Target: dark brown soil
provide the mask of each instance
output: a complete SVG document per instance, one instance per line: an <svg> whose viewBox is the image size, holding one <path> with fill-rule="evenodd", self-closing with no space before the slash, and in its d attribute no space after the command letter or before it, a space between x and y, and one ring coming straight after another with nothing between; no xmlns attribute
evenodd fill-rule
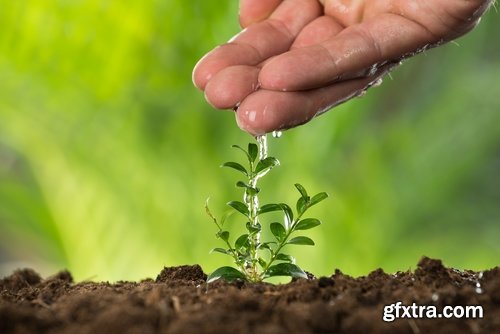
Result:
<svg viewBox="0 0 500 334"><path fill-rule="evenodd" d="M74 283L69 272L64 271L44 280L31 269L19 270L0 281L0 333L221 333L451 333L500 333L500 267L483 272L461 271L445 268L439 260L423 258L414 272L385 273L379 269L365 277L353 278L337 271L330 277L296 281L281 285L214 282L209 285L205 283L206 276L199 266L183 266L163 269L155 280L150 279L139 282L98 283L90 282ZM435 305L439 312L446 305L481 305L485 316L481 319L425 319L405 318L387 322L382 321L384 307L399 301L406 305Z"/></svg>

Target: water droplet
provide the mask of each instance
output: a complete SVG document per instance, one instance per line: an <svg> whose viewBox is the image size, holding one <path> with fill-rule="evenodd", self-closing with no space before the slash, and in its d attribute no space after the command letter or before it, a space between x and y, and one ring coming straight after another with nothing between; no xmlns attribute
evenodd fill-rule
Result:
<svg viewBox="0 0 500 334"><path fill-rule="evenodd" d="M366 93L366 91L368 90L365 89L361 90L357 92L356 92L355 96L358 97L363 97Z"/></svg>
<svg viewBox="0 0 500 334"><path fill-rule="evenodd" d="M482 279L483 277L483 272L481 272L483 271L479 272L478 277L478 279Z"/></svg>
<svg viewBox="0 0 500 334"><path fill-rule="evenodd" d="M260 154L259 159L262 160L266 158L267 158L267 153L268 149L267 142L267 135L261 135L256 138L258 143L259 149Z"/></svg>
<svg viewBox="0 0 500 334"><path fill-rule="evenodd" d="M436 302L437 300L438 302L439 296L439 295L435 293L433 293L431 297L432 301Z"/></svg>
<svg viewBox="0 0 500 334"><path fill-rule="evenodd" d="M380 86L383 82L383 80L384 79L380 78L378 79L373 82L372 82L370 86L372 87L376 87Z"/></svg>
<svg viewBox="0 0 500 334"><path fill-rule="evenodd" d="M479 287L478 286L475 290L476 293L478 294L482 294L483 292L483 290Z"/></svg>
<svg viewBox="0 0 500 334"><path fill-rule="evenodd" d="M282 131L273 131L272 134L273 137L276 138L280 138L282 135Z"/></svg>

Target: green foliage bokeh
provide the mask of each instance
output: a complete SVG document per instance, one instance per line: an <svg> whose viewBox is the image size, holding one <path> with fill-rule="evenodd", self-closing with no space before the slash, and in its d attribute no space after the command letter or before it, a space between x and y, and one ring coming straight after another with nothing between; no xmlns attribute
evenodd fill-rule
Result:
<svg viewBox="0 0 500 334"><path fill-rule="evenodd" d="M54 0L0 1L0 217L0 277L19 266L31 266L46 275L66 266L79 279L113 280L152 277L164 266L198 262L208 272L227 261L223 256L207 254L210 248L220 246L214 236L215 230L203 209L205 199L210 196L214 212L223 213L225 202L242 196L234 186L237 175L217 167L224 161L238 159L230 144L245 145L252 138L237 128L232 113L212 110L191 83L191 69L203 53L237 33L237 1L82 1ZM389 271L409 269L424 255L441 258L448 264L459 268L481 269L500 264L500 99L499 22L497 13L491 9L477 29L460 40L407 61L379 88L370 90L364 98L349 102L306 125L285 133L281 139L270 139L270 152L283 162L262 184L264 201L294 202L297 196L293 184L300 181L312 192L327 191L332 197L311 214L322 219L325 224L311 233L318 246L294 253L304 269L325 276L337 268L356 276L380 266Z"/></svg>

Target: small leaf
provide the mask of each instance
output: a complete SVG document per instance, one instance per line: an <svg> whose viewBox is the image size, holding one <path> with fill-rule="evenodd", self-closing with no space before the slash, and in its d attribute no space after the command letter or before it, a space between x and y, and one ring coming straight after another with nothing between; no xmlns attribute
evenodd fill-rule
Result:
<svg viewBox="0 0 500 334"><path fill-rule="evenodd" d="M286 254L281 253L277 255L275 259L277 260L284 261L292 263L295 263L295 258L291 256Z"/></svg>
<svg viewBox="0 0 500 334"><path fill-rule="evenodd" d="M281 208L285 215L285 219L286 227L288 230L293 221L293 214L292 210L288 205L284 203L280 203Z"/></svg>
<svg viewBox="0 0 500 334"><path fill-rule="evenodd" d="M309 218L301 220L295 225L294 230L305 230L313 228L320 225L321 223L318 219L312 218Z"/></svg>
<svg viewBox="0 0 500 334"><path fill-rule="evenodd" d="M272 266L267 270L266 277L283 276L290 276L296 278L306 278L307 280L307 274L295 264L287 263L280 263Z"/></svg>
<svg viewBox="0 0 500 334"><path fill-rule="evenodd" d="M243 247L248 246L248 234L242 234L235 242L235 249L239 249Z"/></svg>
<svg viewBox="0 0 500 334"><path fill-rule="evenodd" d="M309 205L309 207L310 207L322 201L327 198L328 198L328 194L325 192L321 192L323 193L319 193L311 198Z"/></svg>
<svg viewBox="0 0 500 334"><path fill-rule="evenodd" d="M258 155L258 147L257 145L253 143L249 143L248 146L248 152L249 158L252 163L255 161Z"/></svg>
<svg viewBox="0 0 500 334"><path fill-rule="evenodd" d="M300 197L297 201L296 207L298 215L300 216L301 215L306 211L308 207L307 206L307 200L308 202L309 198Z"/></svg>
<svg viewBox="0 0 500 334"><path fill-rule="evenodd" d="M209 252L211 253L218 252L224 254L229 254L227 250L222 248L214 248Z"/></svg>
<svg viewBox="0 0 500 334"><path fill-rule="evenodd" d="M214 281L219 279L223 279L229 282L233 281L237 279L247 280L245 275L243 273L236 269L231 267L225 266L226 267L221 267L217 269L213 272L207 277L207 283L210 283Z"/></svg>
<svg viewBox="0 0 500 334"><path fill-rule="evenodd" d="M267 262L262 258L259 257L258 262L261 267L264 268L267 266Z"/></svg>
<svg viewBox="0 0 500 334"><path fill-rule="evenodd" d="M238 181L236 184L237 188L238 187L246 188L247 192L251 195L254 195L259 193L260 191L260 189L256 187L253 187L249 185L242 181Z"/></svg>
<svg viewBox="0 0 500 334"><path fill-rule="evenodd" d="M278 241L282 241L285 237L286 235L286 231L282 224L275 222L270 225L270 229L272 233Z"/></svg>
<svg viewBox="0 0 500 334"><path fill-rule="evenodd" d="M301 195L302 198L309 198L309 197L306 190L301 184L297 183L296 182L295 186Z"/></svg>
<svg viewBox="0 0 500 334"><path fill-rule="evenodd" d="M247 206L243 203L238 201L231 201L226 204L239 212L246 216L249 214Z"/></svg>
<svg viewBox="0 0 500 334"><path fill-rule="evenodd" d="M272 157L268 157L264 159L259 161L255 169L255 174L258 174L266 170L266 169L270 169L274 167L279 165L279 161L276 158Z"/></svg>
<svg viewBox="0 0 500 334"><path fill-rule="evenodd" d="M312 246L315 244L313 240L307 237L303 236L299 236L294 238L293 238L288 241L287 244L304 245L308 245Z"/></svg>
<svg viewBox="0 0 500 334"><path fill-rule="evenodd" d="M282 208L280 204L266 204L261 207L260 208L258 212L260 214L269 212L280 211L282 210Z"/></svg>
<svg viewBox="0 0 500 334"><path fill-rule="evenodd" d="M271 247L269 246L272 244L277 244L277 243L273 241L274 242L266 242L262 243L257 246L257 249L266 249L271 251L271 252L273 251Z"/></svg>
<svg viewBox="0 0 500 334"><path fill-rule="evenodd" d="M262 227L260 223L259 223L256 225L255 226L253 225L249 222L247 222L246 227L250 234L253 234L261 231Z"/></svg>
<svg viewBox="0 0 500 334"><path fill-rule="evenodd" d="M228 231L220 231L217 233L217 237L223 240L224 241L228 241L229 237L229 235L230 235Z"/></svg>
<svg viewBox="0 0 500 334"><path fill-rule="evenodd" d="M234 162L227 162L223 164L222 163L221 167L228 167L236 170L242 173L247 176L248 176L248 172L241 164Z"/></svg>

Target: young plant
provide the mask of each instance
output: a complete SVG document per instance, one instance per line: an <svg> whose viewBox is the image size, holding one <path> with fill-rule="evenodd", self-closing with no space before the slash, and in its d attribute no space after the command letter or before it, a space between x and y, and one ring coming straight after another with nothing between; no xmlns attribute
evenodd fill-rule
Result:
<svg viewBox="0 0 500 334"><path fill-rule="evenodd" d="M313 240L303 235L295 236L296 232L310 229L320 225L320 221L315 218L302 218L308 209L328 197L327 193L322 192L310 197L303 186L299 184L294 184L300 195L297 201L295 214L290 206L284 203L273 203L260 206L258 195L260 191L257 185L259 179L266 175L270 170L279 165L277 158L267 156L267 144L265 135L257 138L258 145L252 143L248 144L247 150L237 145L232 145L243 152L248 162L247 167L237 162L226 162L221 166L233 169L245 176L246 180L237 182L236 186L244 189L243 201L231 201L227 203L232 209L244 217L246 230L243 234L232 240L229 232L224 228L228 215L226 214L219 220L211 213L208 207L208 199L205 206L207 213L218 228L217 237L223 241L225 247L212 249L212 252L217 252L231 256L237 268L226 266L217 269L209 275L207 282L211 282L221 278L228 281L239 279L252 282L259 282L267 278L277 276L289 276L297 278L307 278L306 274L300 267L295 264L295 258L282 252L284 245L314 245ZM270 230L275 240L262 242L261 237L262 228L261 219L264 214L281 210L284 218L283 223L273 222L268 225Z"/></svg>

